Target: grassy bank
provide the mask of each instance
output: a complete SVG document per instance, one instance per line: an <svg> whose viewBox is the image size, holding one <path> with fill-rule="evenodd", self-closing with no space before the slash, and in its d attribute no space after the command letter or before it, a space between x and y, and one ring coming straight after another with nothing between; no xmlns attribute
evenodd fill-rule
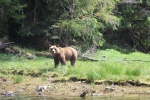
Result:
<svg viewBox="0 0 150 100"><path fill-rule="evenodd" d="M16 82L21 82L25 76L41 77L42 81L48 77L52 77L56 76L61 78L62 80L65 78L74 77L81 78L85 78L89 80L112 80L114 81L125 80L144 81L149 82L150 80L150 56L149 54L145 54L138 52L131 53L127 54L123 54L117 51L110 49L106 50L97 51L97 52L93 54L89 54L89 58L90 57L94 59L101 60L97 62L86 61L82 61L78 60L75 67L70 66L70 61L69 63L68 61L66 66L61 66L61 64L58 68L54 68L54 66L53 59L49 58L41 57L37 57L36 59L30 60L16 56L17 55L5 54L0 54L0 77L4 77L13 79L15 83Z"/></svg>

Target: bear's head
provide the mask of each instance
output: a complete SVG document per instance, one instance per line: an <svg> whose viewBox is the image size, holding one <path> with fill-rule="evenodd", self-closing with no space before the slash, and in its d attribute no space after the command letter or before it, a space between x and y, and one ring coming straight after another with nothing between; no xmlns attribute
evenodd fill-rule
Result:
<svg viewBox="0 0 150 100"><path fill-rule="evenodd" d="M60 49L58 45L50 45L49 47L49 51L54 55L55 54L59 54L60 53Z"/></svg>

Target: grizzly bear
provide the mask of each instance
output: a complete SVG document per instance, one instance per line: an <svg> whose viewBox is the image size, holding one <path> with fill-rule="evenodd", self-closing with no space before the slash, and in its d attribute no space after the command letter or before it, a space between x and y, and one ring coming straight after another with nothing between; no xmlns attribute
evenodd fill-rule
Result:
<svg viewBox="0 0 150 100"><path fill-rule="evenodd" d="M57 45L50 45L49 50L51 53L54 59L55 67L59 65L59 63L60 61L62 65L66 65L66 61L69 61L70 60L72 66L74 66L77 59L78 52L77 54L77 52L74 48L70 47L63 47L65 48L60 47Z"/></svg>

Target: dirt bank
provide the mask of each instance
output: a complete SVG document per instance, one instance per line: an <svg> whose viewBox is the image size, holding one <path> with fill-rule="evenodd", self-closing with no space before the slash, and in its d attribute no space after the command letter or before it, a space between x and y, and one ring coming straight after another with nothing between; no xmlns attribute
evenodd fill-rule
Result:
<svg viewBox="0 0 150 100"><path fill-rule="evenodd" d="M100 84L88 83L88 84L84 82L79 81L73 82L74 81L60 82L54 82L53 79L50 78L44 81L42 81L42 78L36 77L37 78L29 77L25 77L22 82L18 83L13 83L13 81L2 78L0 78L0 95L6 95L7 92L10 91L15 94L21 94L38 95L50 95L57 96L55 95L64 96L79 96L83 93L86 92L86 95L100 96L103 95L105 96L110 95L118 96L123 95L138 95L142 94L149 95L150 93L150 87L146 86L134 86L130 84L127 84L123 86L119 85Z"/></svg>

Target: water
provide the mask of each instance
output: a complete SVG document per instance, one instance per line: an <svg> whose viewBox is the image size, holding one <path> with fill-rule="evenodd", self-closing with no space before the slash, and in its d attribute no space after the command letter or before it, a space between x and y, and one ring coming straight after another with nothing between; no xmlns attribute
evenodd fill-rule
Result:
<svg viewBox="0 0 150 100"><path fill-rule="evenodd" d="M74 96L70 97L59 97L45 96L38 96L24 95L16 95L12 97L4 96L0 96L0 100L150 100L150 95L144 95L130 96L117 96L119 97L113 96L88 96L84 98L78 97L72 97Z"/></svg>

